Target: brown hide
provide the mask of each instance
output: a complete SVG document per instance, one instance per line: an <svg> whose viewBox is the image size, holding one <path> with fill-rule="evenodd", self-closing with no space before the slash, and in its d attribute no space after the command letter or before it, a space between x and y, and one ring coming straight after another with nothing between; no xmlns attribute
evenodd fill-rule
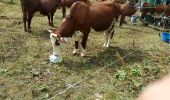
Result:
<svg viewBox="0 0 170 100"><path fill-rule="evenodd" d="M90 30L90 28L92 28L97 31L103 31L107 29L110 25L114 17L115 18L117 19L120 14L119 7L120 6L116 6L115 3L111 2L102 2L92 3L76 2L71 8L69 14L66 19L66 21L68 21L73 20L74 24L76 30L79 30L83 32L85 30ZM66 23L61 23L64 24ZM60 30L61 26L59 29ZM68 32L67 34L69 34Z"/></svg>
<svg viewBox="0 0 170 100"><path fill-rule="evenodd" d="M122 4L120 7L121 15L119 27L120 25L121 27L124 21L126 16L130 16L129 17L133 15L137 10L137 9L126 4Z"/></svg>
<svg viewBox="0 0 170 100"><path fill-rule="evenodd" d="M121 13L121 15L128 16L132 16L137 10L137 9L126 4L122 4L120 7Z"/></svg>
<svg viewBox="0 0 170 100"><path fill-rule="evenodd" d="M59 38L60 40L60 37L71 37L75 31L80 31L83 33L82 46L85 50L86 43L88 36L89 33L92 27L95 31L103 31L107 29L108 29L112 22L112 21L116 19L117 20L120 15L128 15L127 11L132 9L132 7L126 6L124 9L124 5L109 1L99 2L93 3L87 2L83 2L79 1L75 3L74 3L71 8L69 13L65 18L61 24L61 25L57 31L55 33ZM122 5L123 7L123 8L121 7Z"/></svg>
<svg viewBox="0 0 170 100"><path fill-rule="evenodd" d="M21 5L23 14L24 28L25 31L30 31L31 27L30 26L32 18L35 12L39 11L42 14L47 16L49 21L49 25L52 26L53 26L53 18L54 14L56 11L57 6L59 6L59 4L57 4L57 0L19 0L21 1ZM27 24L29 25L26 25Z"/></svg>
<svg viewBox="0 0 170 100"><path fill-rule="evenodd" d="M87 27L90 27L97 31L103 31L107 29L110 25L114 17L117 20L120 15L125 16L129 16L133 15L136 11L134 7L131 7L125 4L119 4L114 2L106 1L105 2L89 3L82 3L78 4L77 2L77 7L75 4L70 11L70 17L71 15L74 19L76 23L76 26L83 27L82 29L84 29L85 25Z"/></svg>
<svg viewBox="0 0 170 100"><path fill-rule="evenodd" d="M124 0L96 0L99 2L107 1L111 1L122 4L125 4L126 1ZM120 19L119 25L120 27L123 23L125 19L125 16L121 16Z"/></svg>

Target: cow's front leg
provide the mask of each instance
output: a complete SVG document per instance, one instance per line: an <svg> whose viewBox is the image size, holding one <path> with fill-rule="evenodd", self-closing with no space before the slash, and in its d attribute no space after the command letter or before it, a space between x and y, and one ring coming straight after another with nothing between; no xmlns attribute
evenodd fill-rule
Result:
<svg viewBox="0 0 170 100"><path fill-rule="evenodd" d="M82 38L83 34L79 31L76 31L73 36L74 36L75 43L75 47L73 51L73 54L77 54L79 50L78 44L79 46L79 41L83 39Z"/></svg>
<svg viewBox="0 0 170 100"><path fill-rule="evenodd" d="M78 47L79 41L75 41L75 47L73 51L73 54L77 54L78 52Z"/></svg>
<svg viewBox="0 0 170 100"><path fill-rule="evenodd" d="M84 34L82 41L82 45L81 56L83 56L84 57L86 52L85 47L86 49L87 37L88 39L88 34Z"/></svg>

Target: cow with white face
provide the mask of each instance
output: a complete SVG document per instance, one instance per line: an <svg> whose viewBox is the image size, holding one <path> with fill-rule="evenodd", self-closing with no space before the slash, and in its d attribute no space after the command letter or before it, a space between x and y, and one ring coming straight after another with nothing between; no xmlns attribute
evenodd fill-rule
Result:
<svg viewBox="0 0 170 100"><path fill-rule="evenodd" d="M48 30L51 34L50 33L50 37L53 49L53 55L56 55L61 56L62 52L63 48L64 50L65 45L69 43L70 40L74 40L75 42L81 40L83 35L82 34L81 32L77 31L74 33L72 38L68 37L58 37L57 34L53 34L55 33L50 30ZM76 49L76 46L74 50L73 49L73 54L74 54L78 53L79 49L78 51L78 45ZM84 52L81 52L81 56L85 56L85 50L81 50Z"/></svg>
<svg viewBox="0 0 170 100"><path fill-rule="evenodd" d="M104 45L105 47L109 47L110 43L110 41L114 33L114 25L116 20L118 20L118 17L121 15L128 15L132 14L136 12L136 10L134 7L126 6L122 5L124 4L119 4L115 2L110 1L98 2L92 3L88 2L84 2L78 1L79 2L75 2L71 7L69 13L64 19L59 27L56 32L51 32L51 34L50 36L53 47L53 54L56 55L61 55L61 52L64 45L68 43L68 42L71 37L75 37L75 48L73 52L73 53L77 53L78 51L78 45L80 41L81 43L82 49L80 53L82 55L80 56L85 56L85 52L87 40L91 29L93 29L98 32L100 32L104 31L108 29L110 31L105 32L106 34L106 41ZM76 32L79 31L81 32Z"/></svg>

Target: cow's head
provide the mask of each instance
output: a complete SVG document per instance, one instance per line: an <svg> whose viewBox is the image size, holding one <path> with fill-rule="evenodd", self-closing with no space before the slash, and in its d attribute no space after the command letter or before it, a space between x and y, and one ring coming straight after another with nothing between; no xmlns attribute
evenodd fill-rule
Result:
<svg viewBox="0 0 170 100"><path fill-rule="evenodd" d="M61 52L64 48L65 44L67 44L69 40L69 38L65 37L61 37L50 30L48 30L50 33L50 39L52 44L53 50L53 55L56 55L61 56Z"/></svg>
<svg viewBox="0 0 170 100"><path fill-rule="evenodd" d="M48 30L50 33L50 37L53 49L53 53L54 55L58 55L61 56L61 52L64 47L65 44L68 43L69 40L72 36L75 31L74 25L72 19L71 20L69 16L68 16L64 19L63 20L58 30L54 32L50 30Z"/></svg>
<svg viewBox="0 0 170 100"><path fill-rule="evenodd" d="M129 4L122 4L121 7L121 14L127 16L132 16L137 10L138 12L138 8L134 6L134 4L129 5L131 4L127 5Z"/></svg>

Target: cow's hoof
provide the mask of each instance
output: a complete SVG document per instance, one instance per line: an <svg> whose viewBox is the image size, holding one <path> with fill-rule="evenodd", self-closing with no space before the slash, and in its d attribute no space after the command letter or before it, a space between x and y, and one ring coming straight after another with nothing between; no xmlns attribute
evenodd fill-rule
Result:
<svg viewBox="0 0 170 100"><path fill-rule="evenodd" d="M106 47L106 43L105 44L104 42L103 47Z"/></svg>
<svg viewBox="0 0 170 100"><path fill-rule="evenodd" d="M107 48L109 48L111 46L108 44L106 42L103 46Z"/></svg>
<svg viewBox="0 0 170 100"><path fill-rule="evenodd" d="M78 49L74 49L72 53L74 54L72 55L77 55L78 53Z"/></svg>
<svg viewBox="0 0 170 100"><path fill-rule="evenodd" d="M119 28L124 28L121 26L119 26Z"/></svg>
<svg viewBox="0 0 170 100"><path fill-rule="evenodd" d="M24 32L27 32L27 29L24 29Z"/></svg>
<svg viewBox="0 0 170 100"><path fill-rule="evenodd" d="M109 48L111 46L108 44L104 47Z"/></svg>
<svg viewBox="0 0 170 100"><path fill-rule="evenodd" d="M81 53L81 57L85 57L85 54L83 53Z"/></svg>
<svg viewBox="0 0 170 100"><path fill-rule="evenodd" d="M85 49L82 49L80 54L81 54L82 57L85 57L86 51Z"/></svg>
<svg viewBox="0 0 170 100"><path fill-rule="evenodd" d="M33 31L31 29L27 29L27 32L31 33Z"/></svg>

